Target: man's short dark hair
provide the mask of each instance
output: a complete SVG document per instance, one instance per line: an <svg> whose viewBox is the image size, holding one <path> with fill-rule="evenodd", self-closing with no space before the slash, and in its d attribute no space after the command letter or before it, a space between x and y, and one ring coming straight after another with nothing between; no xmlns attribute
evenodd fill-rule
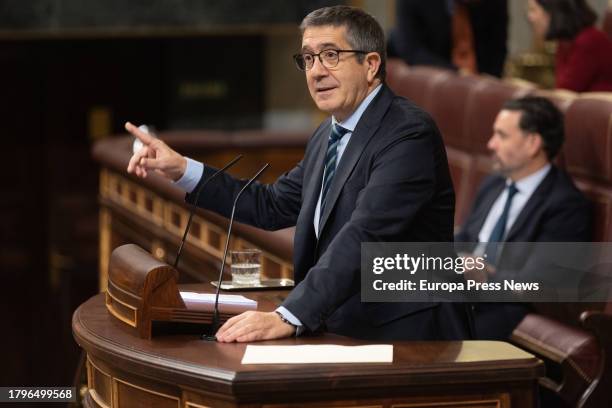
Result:
<svg viewBox="0 0 612 408"><path fill-rule="evenodd" d="M378 71L376 77L384 81L386 73L386 49L384 31L374 17L359 8L347 6L334 6L317 9L308 14L303 20L300 26L302 34L309 27L332 26L337 27L346 26L347 35L346 39L352 49L378 53L381 59L381 63ZM362 54L356 54L359 63L363 63L365 56Z"/></svg>
<svg viewBox="0 0 612 408"><path fill-rule="evenodd" d="M550 24L546 35L546 39L551 40L571 40L577 36L584 28L594 25L597 19L597 15L593 10L586 2L586 0L536 0L539 5L550 15Z"/></svg>
<svg viewBox="0 0 612 408"><path fill-rule="evenodd" d="M559 151L564 141L564 133L563 114L548 98L529 96L508 101L502 106L502 110L521 111L521 117L519 121L519 127L523 132L534 133L538 133L542 138L545 151L549 160L552 161Z"/></svg>

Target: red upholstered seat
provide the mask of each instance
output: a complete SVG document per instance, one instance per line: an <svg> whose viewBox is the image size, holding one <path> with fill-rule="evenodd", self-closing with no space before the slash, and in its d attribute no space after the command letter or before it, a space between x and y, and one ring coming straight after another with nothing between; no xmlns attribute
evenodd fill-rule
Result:
<svg viewBox="0 0 612 408"><path fill-rule="evenodd" d="M453 76L437 82L433 87L432 92L431 113L439 127L446 145L450 171L455 189L456 198L455 219L455 224L460 226L470 201L469 192L472 190L469 185L474 164L474 159L469 148L466 131L466 114L468 102L481 78L474 76Z"/></svg>
<svg viewBox="0 0 612 408"><path fill-rule="evenodd" d="M587 96L576 98L568 108L565 116L566 134L566 141L563 149L564 153L566 168L573 177L577 185L591 200L594 206L593 241L612 241L612 100Z"/></svg>
<svg viewBox="0 0 612 408"><path fill-rule="evenodd" d="M430 112L437 124L442 134L446 145L464 150L470 152L470 145L467 136L467 117L466 112L476 88L482 79L476 76L452 76L438 82L434 86L432 92L432 98Z"/></svg>
<svg viewBox="0 0 612 408"><path fill-rule="evenodd" d="M593 182L585 178L579 178L575 181L577 186L589 199L593 206L594 217L593 218L593 241L598 242L603 242L612 241L612 187L606 186L601 183Z"/></svg>
<svg viewBox="0 0 612 408"><path fill-rule="evenodd" d="M567 110L565 119L566 133L566 141L564 147L567 169L573 175L612 184L612 100L601 99L587 96L576 99Z"/></svg>
<svg viewBox="0 0 612 408"><path fill-rule="evenodd" d="M524 318L519 327L512 333L512 341L562 366L565 377L561 384L547 377L541 382L543 386L559 394L563 400L572 407L574 402L579 400L586 388L597 378L601 365L601 357L600 347L595 336L581 329L564 325L556 321L537 314L529 314Z"/></svg>
<svg viewBox="0 0 612 408"><path fill-rule="evenodd" d="M489 152L487 148L487 143L492 134L493 125L496 117L505 102L511 99L525 96L532 92L531 89L492 79L488 77L484 77L477 84L467 102L465 113L465 120L466 128L465 140L470 151L474 153L481 153L488 156Z"/></svg>
<svg viewBox="0 0 612 408"><path fill-rule="evenodd" d="M387 63L387 83L396 94L404 97L412 101L425 110L430 112L432 100L432 88L439 82L449 77L456 76L453 71L443 69L434 67L420 66L410 67L400 60L394 59L390 59Z"/></svg>
<svg viewBox="0 0 612 408"><path fill-rule="evenodd" d="M528 94L531 89L496 80L488 77L470 76L468 77L450 78L435 85L433 93L439 98L435 100L432 113L437 120L446 142L450 169L456 191L456 201L455 224L460 225L468 214L473 198L482 179L490 172L491 166L490 153L485 145L491 136L495 119L502 106L507 100ZM441 98L443 94L450 95L445 99Z"/></svg>
<svg viewBox="0 0 612 408"><path fill-rule="evenodd" d="M541 90L537 89L539 90L534 90L533 94L537 96L545 97L551 101L565 114L570 106L579 95L580 94L567 90L558 89L554 90Z"/></svg>

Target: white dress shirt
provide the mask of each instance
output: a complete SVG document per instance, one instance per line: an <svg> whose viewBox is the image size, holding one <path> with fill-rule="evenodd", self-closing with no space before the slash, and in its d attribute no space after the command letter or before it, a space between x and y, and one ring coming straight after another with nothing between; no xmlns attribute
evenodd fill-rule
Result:
<svg viewBox="0 0 612 408"><path fill-rule="evenodd" d="M332 115L332 125L337 124L349 131L339 140L337 147L336 168L338 167L345 149L350 140L352 133L355 129L362 115L373 99L377 95L381 88L381 85L380 85L372 91L362 102L359 106L347 119L342 122L338 122ZM321 212L321 200L322 196L323 186L322 184L315 212L313 222L316 236L319 237L319 224Z"/></svg>
<svg viewBox="0 0 612 408"><path fill-rule="evenodd" d="M514 196L509 211L505 231L506 236L510 230L532 194L541 183L551 169L551 165L548 164L537 171L515 182L515 185L518 190ZM493 204L478 235L479 242L483 243L487 243L494 227L501 215L508 196L508 189L505 188ZM481 255L484 250L484 245L479 245L476 251L476 255ZM513 180L506 179L506 188Z"/></svg>

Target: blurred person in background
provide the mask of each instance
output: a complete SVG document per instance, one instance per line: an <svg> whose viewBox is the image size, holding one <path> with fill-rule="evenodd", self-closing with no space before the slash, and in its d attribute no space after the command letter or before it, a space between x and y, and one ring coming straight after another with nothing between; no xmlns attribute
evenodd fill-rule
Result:
<svg viewBox="0 0 612 408"><path fill-rule="evenodd" d="M396 0L396 28L389 33L388 52L389 57L399 57L410 65L429 65L458 70L464 73L484 73L499 77L502 75L507 52L508 12L507 0Z"/></svg>
<svg viewBox="0 0 612 408"><path fill-rule="evenodd" d="M527 16L533 28L534 35L540 40L557 41L555 72L556 87L579 92L612 91L612 40L604 33L594 26L597 19L597 15L585 0L528 0Z"/></svg>

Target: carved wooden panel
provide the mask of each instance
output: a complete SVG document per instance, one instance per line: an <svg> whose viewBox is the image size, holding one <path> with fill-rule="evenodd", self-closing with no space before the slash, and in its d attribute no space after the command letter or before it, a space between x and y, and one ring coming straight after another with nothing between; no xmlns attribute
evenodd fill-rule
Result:
<svg viewBox="0 0 612 408"><path fill-rule="evenodd" d="M88 359L87 361L88 383L89 393L91 397L100 407L109 408L111 407L112 395L112 380L111 376L100 369Z"/></svg>
<svg viewBox="0 0 612 408"><path fill-rule="evenodd" d="M156 391L152 389L137 385L133 383L115 378L113 382L113 387L114 407L147 408L155 407L156 408L181 408L181 402L179 397Z"/></svg>
<svg viewBox="0 0 612 408"><path fill-rule="evenodd" d="M112 249L111 240L118 224L121 223L116 215L117 211L116 206L132 221L137 221L141 227L150 225L151 231L148 235L151 246L144 248L168 262L166 248L157 232L160 227L165 234L174 239L181 239L189 216L189 209L160 196L155 192L133 182L126 177L108 169L102 169L100 176L100 197L113 204L102 208L100 221L101 225L100 246L100 291L105 290L107 284L108 258ZM189 244L201 250L205 255L221 260L226 236L224 228L197 214L195 214L188 238ZM290 259L284 259L266 251L262 251L262 276L269 278L280 278L291 279L293 275L293 266ZM231 242L231 248L259 248L255 244L234 233ZM142 227L137 230L142 234Z"/></svg>

